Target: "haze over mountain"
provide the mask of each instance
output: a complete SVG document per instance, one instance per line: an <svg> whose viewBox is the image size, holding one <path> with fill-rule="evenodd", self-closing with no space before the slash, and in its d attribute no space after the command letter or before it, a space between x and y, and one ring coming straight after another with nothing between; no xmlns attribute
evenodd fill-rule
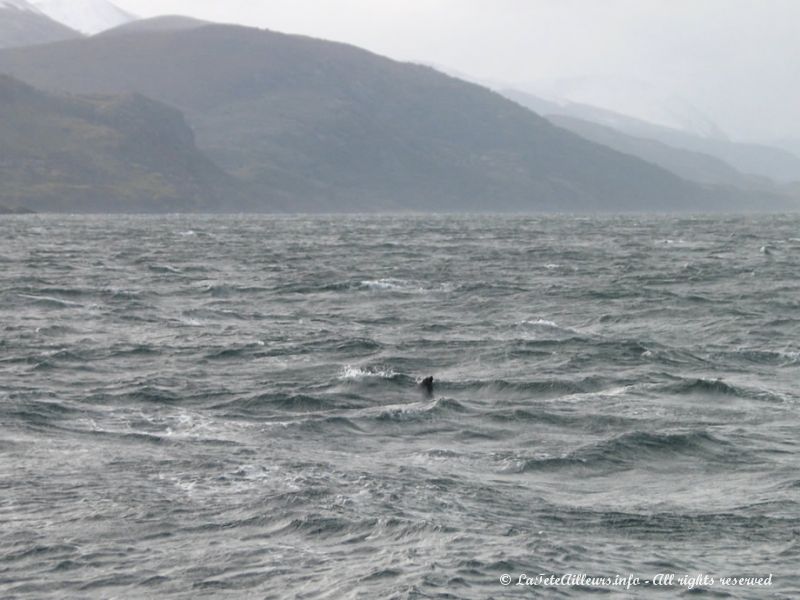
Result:
<svg viewBox="0 0 800 600"><path fill-rule="evenodd" d="M710 115L691 103L687 98L677 95L674 90L665 89L650 83L620 77L602 76L584 76L539 80L525 88L528 93L555 103L593 107L603 111L625 115L635 120L648 123L669 129L682 131L703 138L727 138L726 134Z"/></svg>
<svg viewBox="0 0 800 600"><path fill-rule="evenodd" d="M560 127L571 131L584 138L660 166L687 180L705 184L726 185L748 188L755 187L769 187L773 181L767 179L741 173L725 162L710 155L674 147L655 140L626 134L613 128L589 121L572 117L557 115L548 115L548 120Z"/></svg>
<svg viewBox="0 0 800 600"><path fill-rule="evenodd" d="M80 33L52 19L25 0L0 0L0 48L24 46L53 42L81 37Z"/></svg>
<svg viewBox="0 0 800 600"><path fill-rule="evenodd" d="M13 209L21 207L38 211L74 212L151 212L199 210L212 212L234 206L239 198L236 183L196 149L191 131L178 111L138 95L71 97L46 94L10 77L0 75L0 206Z"/></svg>
<svg viewBox="0 0 800 600"><path fill-rule="evenodd" d="M337 0L331 3L318 0L270 0L221 2L217 0L113 0L137 15L183 14L214 21L261 27L350 43L399 60L441 65L486 81L505 82L505 86L539 95L542 86L552 82L593 84L576 90L584 100L608 101L614 111L658 121L666 117L673 128L678 124L691 126L694 133L709 134L704 122L710 120L732 140L771 144L775 139L800 137L797 107L800 102L800 63L792 58L800 54L800 38L797 34L800 5L796 0L707 0L670 2L665 0L479 0L468 2L461 0Z"/></svg>
<svg viewBox="0 0 800 600"><path fill-rule="evenodd" d="M589 140L658 165L683 178L700 183L761 189L800 180L797 174L800 167L800 143L789 139L777 140L770 144L751 144L731 142L712 122L702 115L693 115L691 109L684 112L684 118L674 117L684 128L667 127L594 105L581 103L550 96L533 94L510 88L503 82L485 80L439 65L429 65L451 75L492 89L543 116L555 124ZM732 165L737 163L741 170Z"/></svg>
<svg viewBox="0 0 800 600"><path fill-rule="evenodd" d="M555 102L516 90L503 90L503 95L542 115L568 117L606 126L633 137L652 140L676 149L683 149L717 158L744 174L766 177L780 183L800 182L800 157L784 149L759 144L739 143L715 137L703 137L679 130L660 126L594 106L568 102Z"/></svg>
<svg viewBox="0 0 800 600"><path fill-rule="evenodd" d="M263 195L263 210L654 210L749 207L753 198L731 197L687 182L658 167L581 139L490 91L420 66L395 62L351 46L236 26L211 25L197 28L161 31L128 31L123 35L105 35L46 46L0 51L0 69L42 87L78 93L116 93L137 92L183 110L196 131L199 146L217 163Z"/></svg>

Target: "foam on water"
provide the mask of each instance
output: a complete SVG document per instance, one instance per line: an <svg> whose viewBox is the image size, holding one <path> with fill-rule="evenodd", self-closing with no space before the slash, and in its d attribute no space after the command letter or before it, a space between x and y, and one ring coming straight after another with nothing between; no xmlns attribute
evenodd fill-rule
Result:
<svg viewBox="0 0 800 600"><path fill-rule="evenodd" d="M396 372L389 367L358 367L351 365L347 365L342 368L338 377L342 380L361 380L367 378L378 378L389 379L396 376Z"/></svg>
<svg viewBox="0 0 800 600"><path fill-rule="evenodd" d="M422 287L416 282L392 278L384 278L386 279L370 280L365 280L360 282L360 286L368 289L377 290L402 291L422 291Z"/></svg>

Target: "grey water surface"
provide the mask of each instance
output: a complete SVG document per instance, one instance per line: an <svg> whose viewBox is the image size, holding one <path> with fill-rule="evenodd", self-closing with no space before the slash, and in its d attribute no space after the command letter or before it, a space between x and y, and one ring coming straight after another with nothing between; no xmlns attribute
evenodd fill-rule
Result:
<svg viewBox="0 0 800 600"><path fill-rule="evenodd" d="M93 217L25 216L0 219L0 596L7 598L277 598L342 599L659 597L800 598L800 444L800 217L205 217ZM639 576L639 586L516 586L521 575ZM769 577L772 586L680 585L677 577ZM433 398L420 395L415 382L428 374L436 377ZM656 574L676 574L673 586L653 585Z"/></svg>

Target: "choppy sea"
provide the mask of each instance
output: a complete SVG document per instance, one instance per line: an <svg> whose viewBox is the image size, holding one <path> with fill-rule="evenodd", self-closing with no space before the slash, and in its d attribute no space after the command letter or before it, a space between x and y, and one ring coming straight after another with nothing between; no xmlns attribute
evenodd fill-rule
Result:
<svg viewBox="0 0 800 600"><path fill-rule="evenodd" d="M121 217L27 216L0 219L0 597L5 599L130 598L392 599L607 598L799 598L800 585L800 217L491 217L487 216L319 217ZM436 379L432 398L419 392L416 382L430 374Z"/></svg>

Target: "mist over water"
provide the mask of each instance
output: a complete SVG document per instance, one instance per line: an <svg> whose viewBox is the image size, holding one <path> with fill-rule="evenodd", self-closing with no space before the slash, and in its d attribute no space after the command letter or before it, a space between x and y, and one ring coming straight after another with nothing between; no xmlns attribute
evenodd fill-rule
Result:
<svg viewBox="0 0 800 600"><path fill-rule="evenodd" d="M0 596L11 598L433 598L631 597L625 589L576 587L535 590L501 586L500 575L583 573L594 576L675 574L774 578L771 589L706 587L710 598L796 597L800 592L795 569L799 556L798 371L800 364L800 217L315 217L30 217L0 220ZM643 597L689 597L699 591L679 586L638 588ZM433 398L422 397L415 383L427 374L436 377Z"/></svg>

